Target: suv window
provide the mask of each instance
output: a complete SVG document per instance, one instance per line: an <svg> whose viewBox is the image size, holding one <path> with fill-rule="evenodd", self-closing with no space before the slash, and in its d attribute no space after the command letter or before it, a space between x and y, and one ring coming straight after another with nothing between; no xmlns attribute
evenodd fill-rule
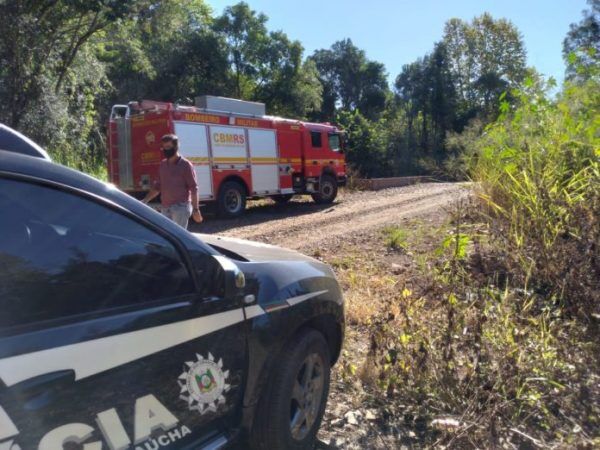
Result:
<svg viewBox="0 0 600 450"><path fill-rule="evenodd" d="M317 131L311 131L311 137L312 147L317 148L323 147L322 146L321 133Z"/></svg>
<svg viewBox="0 0 600 450"><path fill-rule="evenodd" d="M339 134L331 133L328 136L328 141L330 150L335 151L337 151L336 152L340 150L340 138Z"/></svg>
<svg viewBox="0 0 600 450"><path fill-rule="evenodd" d="M145 302L192 292L194 288L189 274L175 247L166 239L126 216L85 198L48 187L19 181L0 179L0 327L18 325Z"/></svg>

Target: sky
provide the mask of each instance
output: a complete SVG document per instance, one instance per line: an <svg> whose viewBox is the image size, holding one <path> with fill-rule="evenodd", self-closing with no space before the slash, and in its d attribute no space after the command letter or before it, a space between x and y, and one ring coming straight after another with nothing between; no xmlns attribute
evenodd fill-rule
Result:
<svg viewBox="0 0 600 450"><path fill-rule="evenodd" d="M431 51L435 42L441 39L445 22L454 17L468 20L487 11L495 18L504 17L513 22L522 34L526 46L529 66L533 66L542 74L553 77L560 82L563 78L565 66L562 57L562 43L571 23L581 21L581 11L587 7L586 0L298 0L246 0L252 9L266 14L269 18L267 26L270 31L282 30L292 39L299 40L305 48L305 57L317 49L328 48L336 41L349 37L356 46L366 51L368 58L385 64L391 84L404 65L412 62ZM225 7L238 3L239 0L207 0L216 15L220 15Z"/></svg>

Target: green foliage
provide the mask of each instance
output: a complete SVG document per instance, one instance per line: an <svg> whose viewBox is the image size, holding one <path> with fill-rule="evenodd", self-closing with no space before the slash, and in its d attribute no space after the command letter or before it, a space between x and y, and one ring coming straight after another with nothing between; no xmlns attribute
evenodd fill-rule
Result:
<svg viewBox="0 0 600 450"><path fill-rule="evenodd" d="M452 222L437 230L429 230L428 240L445 233L437 251L424 250L423 273L417 276L411 274L410 283L422 287L419 295L401 286L380 314L372 319L370 351L363 370L375 374L369 380L385 397L385 409L392 411L400 404L400 412L407 424L431 424L434 418L451 416L456 424L449 432L427 429L421 425L420 446L455 448L486 448L503 447L527 448L534 441L537 447L570 448L600 442L600 392L590 388L589 380L597 377L597 328L569 316L568 311L552 301L553 295L543 295L523 286L518 279L508 280L503 274L525 269L505 265L504 251L492 234L505 232L495 228L495 223L473 223L473 217L480 217L476 209L460 207L454 212Z"/></svg>
<svg viewBox="0 0 600 450"><path fill-rule="evenodd" d="M255 12L246 3L242 2L225 9L224 13L216 19L212 27L224 40L228 60L232 72L230 78L233 89L230 95L239 98L261 101L269 105L269 111L275 114L285 114L297 117L304 117L308 114L320 109L322 89L314 65L303 62L303 48L299 41L292 41L282 31L268 32L266 26L267 18L265 14Z"/></svg>
<svg viewBox="0 0 600 450"><path fill-rule="evenodd" d="M345 130L347 137L347 147L346 156L348 163L357 168L363 176L371 177L386 173L385 165L387 164L386 151L386 140L384 127L380 123L370 121L361 114L358 110L350 111L341 110L336 117L336 122Z"/></svg>
<svg viewBox="0 0 600 450"><path fill-rule="evenodd" d="M335 43L328 49L317 50L310 58L315 63L323 89L323 107L319 114L314 115L321 120L331 120L338 108L345 111L353 111L358 110L364 116L371 120L377 119L384 109L388 95L387 75L383 64L368 59L364 51L357 48L349 38Z"/></svg>
<svg viewBox="0 0 600 450"><path fill-rule="evenodd" d="M322 89L315 64L303 58L303 49L299 41L292 41L282 32L267 32L265 15L253 11L243 2L229 8L220 16L213 19L211 10L203 0L181 0L117 2L111 1L70 2L65 0L56 2L0 2L0 26L3 32L0 38L0 121L20 130L44 146L57 161L90 172L98 173L105 164L105 124L112 104L145 98L191 104L196 96L207 94L230 96L266 102L270 113L302 118L321 109Z"/></svg>
<svg viewBox="0 0 600 450"><path fill-rule="evenodd" d="M526 73L524 44L518 30L505 19L494 20L487 12L470 23L454 18L446 23L443 40L435 45L431 53L411 64L405 65L395 82L396 100L399 108L405 113L406 123L403 142L412 153L411 164L419 170L456 179L464 178L464 164L468 161L469 155L463 155L462 149L463 145L456 136L467 128L467 136L472 139L474 130L495 118L501 95L520 85ZM515 100L509 94L504 100L511 103ZM476 125L467 125L474 120Z"/></svg>
<svg viewBox="0 0 600 450"><path fill-rule="evenodd" d="M447 50L449 70L455 83L455 87L459 103L460 122L465 125L469 119L477 115L492 116L496 114L499 96L503 93L520 86L526 74L526 53L522 37L514 25L506 19L494 20L488 12L467 23L459 19L452 19L446 23L443 41Z"/></svg>
<svg viewBox="0 0 600 450"><path fill-rule="evenodd" d="M494 124L490 125L477 143L478 155L473 170L473 178L480 183L482 197L490 207L490 213L503 232L498 236L505 241L508 257L520 266L524 266L528 275L533 277L539 289L544 289L569 304L591 307L600 303L599 293L594 288L597 268L594 261L594 247L600 240L600 136L598 132L600 121L597 113L600 107L600 84L598 80L589 80L582 84L567 84L556 101L548 99L544 92L531 83L525 91L516 92L520 106L512 112L502 114Z"/></svg>
<svg viewBox="0 0 600 450"><path fill-rule="evenodd" d="M450 252L452 259L457 260L464 260L467 256L467 250L468 246L471 241L470 237L466 234L462 233L452 233L447 236L442 242L439 248L437 253L441 255L446 252Z"/></svg>
<svg viewBox="0 0 600 450"><path fill-rule="evenodd" d="M598 373L598 322L600 303L600 272L597 265L600 236L600 81L597 77L577 78L574 83L567 83L554 99L546 91L554 86L533 75L523 80L523 88L499 97L499 118L487 126L476 122L462 134L448 134L448 150L463 158L475 181L481 202L471 209L458 208L437 250L426 252L420 265L424 279L430 280L421 297L398 292L383 314L373 321L368 366L376 365L376 385L388 398L387 404L412 405L412 412L422 423L444 415L456 418L451 432L439 431L430 445L452 448L536 447L571 448L595 447L600 441L600 391L589 386Z"/></svg>
<svg viewBox="0 0 600 450"><path fill-rule="evenodd" d="M567 65L567 78L573 80L580 79L584 80L594 76L598 76L598 69L600 65L600 0L588 0L591 9L584 11L582 20L577 24L571 24L570 30L563 42L563 55Z"/></svg>
<svg viewBox="0 0 600 450"><path fill-rule="evenodd" d="M406 229L397 227L391 227L384 230L386 237L386 244L392 249L397 250L401 250L406 251L408 247L408 243L407 241L408 237L408 233Z"/></svg>
<svg viewBox="0 0 600 450"><path fill-rule="evenodd" d="M129 20L149 4L143 0L127 2L95 0L87 2L59 1L52 2L12 1L0 2L0 121L20 130L42 144L59 160L84 170L95 168L103 163L105 150L102 137L98 129L97 101L102 99L108 87L104 64L99 63L94 51L92 40L116 22Z"/></svg>

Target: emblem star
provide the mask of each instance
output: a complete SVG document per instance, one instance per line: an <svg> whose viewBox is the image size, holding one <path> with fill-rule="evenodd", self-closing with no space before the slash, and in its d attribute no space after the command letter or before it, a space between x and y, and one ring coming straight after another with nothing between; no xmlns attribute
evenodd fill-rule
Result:
<svg viewBox="0 0 600 450"><path fill-rule="evenodd" d="M222 357L217 361L213 355L209 352L206 359L201 354L196 354L196 361L186 361L184 364L184 370L179 376L177 380L180 390L180 399L188 403L188 409L198 411L201 415L209 411L216 412L219 405L226 403L226 399L223 394L229 391L231 387L227 382L230 374L229 370L223 371L223 362Z"/></svg>

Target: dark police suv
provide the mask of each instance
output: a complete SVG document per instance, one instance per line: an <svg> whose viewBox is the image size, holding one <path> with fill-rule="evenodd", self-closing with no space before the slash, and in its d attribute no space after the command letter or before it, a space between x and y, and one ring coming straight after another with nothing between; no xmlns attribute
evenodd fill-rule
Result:
<svg viewBox="0 0 600 450"><path fill-rule="evenodd" d="M167 448L222 448L237 440L258 449L301 449L313 447L328 396L330 368L340 352L344 331L342 294L330 268L318 261L284 249L245 241L191 234L148 207L104 183L44 159L0 150L0 450L121 449L148 450Z"/></svg>

